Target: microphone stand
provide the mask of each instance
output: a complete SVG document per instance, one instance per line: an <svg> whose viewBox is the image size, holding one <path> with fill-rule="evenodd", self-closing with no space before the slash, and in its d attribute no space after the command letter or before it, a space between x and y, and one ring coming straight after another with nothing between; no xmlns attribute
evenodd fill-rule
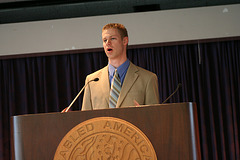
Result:
<svg viewBox="0 0 240 160"><path fill-rule="evenodd" d="M99 79L100 78L95 78L95 79L88 81L80 91L71 103L68 107L61 111L61 113L68 112L69 110L77 99L82 92L89 83L93 81L98 81Z"/></svg>
<svg viewBox="0 0 240 160"><path fill-rule="evenodd" d="M161 103L163 104L169 100L178 90L182 85L183 84L179 83L175 91L163 102Z"/></svg>

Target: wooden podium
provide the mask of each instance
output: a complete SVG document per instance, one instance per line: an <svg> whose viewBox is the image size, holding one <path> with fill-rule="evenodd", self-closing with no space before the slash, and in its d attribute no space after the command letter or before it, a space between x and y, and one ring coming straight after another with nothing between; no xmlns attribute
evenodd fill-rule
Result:
<svg viewBox="0 0 240 160"><path fill-rule="evenodd" d="M109 109L89 111L76 111L65 113L58 113L36 114L15 116L11 117L12 157L17 160L52 160L61 141L69 132L73 128L89 120L97 118L106 117L109 119L113 118L122 120L130 125L132 125L139 129L139 132L143 133L151 143L155 151L157 158L140 158L143 159L171 159L175 160L179 159L186 160L192 159L197 160L201 159L200 148L199 135L196 103L176 103L174 104L167 104L125 108ZM132 129L129 129L121 132L123 132L135 141L137 141L138 137L131 135ZM142 152L148 149L143 146L139 148ZM94 149L90 149L94 154Z"/></svg>

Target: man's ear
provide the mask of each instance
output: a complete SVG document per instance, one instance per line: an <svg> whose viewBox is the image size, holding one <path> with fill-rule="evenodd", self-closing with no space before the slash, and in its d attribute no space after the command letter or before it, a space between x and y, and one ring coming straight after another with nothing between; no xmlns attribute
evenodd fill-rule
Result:
<svg viewBox="0 0 240 160"><path fill-rule="evenodd" d="M124 45L127 45L129 40L128 37L124 37L123 40Z"/></svg>

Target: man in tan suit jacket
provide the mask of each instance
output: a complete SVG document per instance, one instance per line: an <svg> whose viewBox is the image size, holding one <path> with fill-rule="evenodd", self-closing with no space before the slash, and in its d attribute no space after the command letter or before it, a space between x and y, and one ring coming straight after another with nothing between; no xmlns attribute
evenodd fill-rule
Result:
<svg viewBox="0 0 240 160"><path fill-rule="evenodd" d="M109 65L113 66L114 68L118 69L119 66L123 65L124 62L128 61L126 53L128 42L128 36L126 28L123 25L115 23L111 23L104 26L102 32L103 47L108 58L109 64L105 67L87 76L85 83L86 84L90 81L96 78L99 78L99 80L95 82L91 82L87 85L85 89L83 101L82 110L86 110L103 109L109 108L110 85L109 74ZM159 104L158 77L153 73L142 68L137 66L130 62L125 74L125 77L121 86L121 91L117 101L116 108L142 105L153 104Z"/></svg>

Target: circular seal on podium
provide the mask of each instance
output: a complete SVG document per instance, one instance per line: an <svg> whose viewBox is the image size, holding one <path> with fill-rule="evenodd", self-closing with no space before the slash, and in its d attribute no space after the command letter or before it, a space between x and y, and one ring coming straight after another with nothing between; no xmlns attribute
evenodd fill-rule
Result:
<svg viewBox="0 0 240 160"><path fill-rule="evenodd" d="M147 137L142 131L132 124L124 120L118 118L108 117L99 117L84 121L76 126L67 133L61 141L55 153L54 160L158 160L154 149L151 143Z"/></svg>

